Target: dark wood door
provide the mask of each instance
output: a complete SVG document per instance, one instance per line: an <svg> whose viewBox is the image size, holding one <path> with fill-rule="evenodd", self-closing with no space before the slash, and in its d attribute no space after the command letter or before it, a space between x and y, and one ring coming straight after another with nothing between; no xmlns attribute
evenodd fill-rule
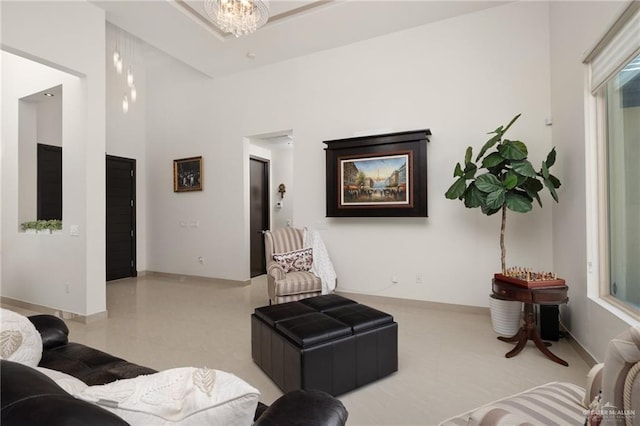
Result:
<svg viewBox="0 0 640 426"><path fill-rule="evenodd" d="M37 220L48 220L55 219L62 220L62 147L42 144L37 144Z"/></svg>
<svg viewBox="0 0 640 426"><path fill-rule="evenodd" d="M106 161L106 281L137 276L136 259L136 228L135 224L136 214L135 174L136 166L136 160L111 156L107 156Z"/></svg>
<svg viewBox="0 0 640 426"><path fill-rule="evenodd" d="M266 264L263 231L269 229L269 162L258 158L250 158L250 266L250 274L252 278L266 273Z"/></svg>

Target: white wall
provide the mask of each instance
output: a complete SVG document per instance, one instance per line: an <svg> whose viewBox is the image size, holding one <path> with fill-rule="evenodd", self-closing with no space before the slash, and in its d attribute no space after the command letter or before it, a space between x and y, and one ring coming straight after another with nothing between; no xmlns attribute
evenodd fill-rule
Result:
<svg viewBox="0 0 640 426"><path fill-rule="evenodd" d="M233 215L243 215L236 208L243 198L241 189L234 180L233 168L242 168L246 157L242 155L244 143L242 138L235 140L236 153L224 145L230 142L219 131L209 131L209 127L215 120L214 114L210 113L210 105L219 97L215 93L212 98L205 94L206 86L210 79L175 61L171 61L147 74L147 195L148 207L147 270L154 271L233 279L237 277L232 271L237 270L236 260L240 255L240 238L233 238L234 233L241 232L242 219ZM203 155L203 191L173 193L173 159ZM181 221L187 223L198 222L200 227L180 226ZM205 259L204 265L198 263L199 255Z"/></svg>
<svg viewBox="0 0 640 426"><path fill-rule="evenodd" d="M613 337L628 327L627 323L621 320L587 295L588 267L586 234L587 224L585 149L585 66L581 63L587 51L595 45L626 7L628 2L551 2L550 10L551 34L551 91L553 119L553 141L558 147L558 167L564 184L559 193L562 202L554 208L553 237L554 267L560 276L565 277L570 288L568 306L562 308L562 319L578 342L599 360L603 360L607 342Z"/></svg>
<svg viewBox="0 0 640 426"><path fill-rule="evenodd" d="M62 104L63 94L37 103L37 143L40 143L55 146L62 146Z"/></svg>
<svg viewBox="0 0 640 426"><path fill-rule="evenodd" d="M121 30L116 31L113 26L108 25L107 29L105 58L106 68L106 154L136 160L136 238L136 264L138 272L147 270L147 219L148 215L147 206L147 171L146 144L147 140L146 123L146 70L138 42ZM126 83L126 67L122 75L118 74L113 64L113 53L117 38L122 46L124 40L129 49L120 49L126 64L133 64L134 83L137 93L137 99L135 103L131 101L129 88ZM122 99L126 91L129 95L129 111L125 114L122 109Z"/></svg>
<svg viewBox="0 0 640 426"><path fill-rule="evenodd" d="M18 129L18 218L18 224L35 220L37 215L37 114L37 104L25 101L18 101L19 120ZM11 104L15 104L16 98L10 100Z"/></svg>
<svg viewBox="0 0 640 426"><path fill-rule="evenodd" d="M212 81L186 73L148 76L148 130L149 190L152 242L149 257L149 269L243 280L249 277L249 256L244 231L248 226L244 189L248 184L242 161L246 153L242 143L243 136L268 133L283 128L293 129L295 135L293 176L298 195L294 202L294 224L320 228L335 264L341 290L461 304L487 306L491 275L499 269L499 217L488 218L444 198L456 161L461 161L468 143L478 148L487 140L486 133L509 121L516 113L524 113L510 136L528 142L534 163L538 164L551 146L551 130L543 124L550 111L548 4L524 1L350 45ZM348 137L366 130L385 128L401 131L429 127L434 135L428 149L429 219L325 219L325 172L323 140ZM527 215L509 214L507 228L508 264L550 269L553 265L550 197L542 199L548 205ZM173 194L171 188L171 160L183 156L204 154L207 168L203 193ZM176 225L185 211L201 216L201 235L192 237ZM212 261L202 269L195 264L196 254L205 252ZM397 285L389 286L392 274L400 278ZM424 277L425 284L414 284L418 273ZM287 103L274 103L273 99L287 99Z"/></svg>
<svg viewBox="0 0 640 426"><path fill-rule="evenodd" d="M82 2L2 2L2 20L1 37L3 49L71 73L76 76L64 84L63 115L63 145L67 148L63 152L63 199L64 235L44 237L18 233L16 166L18 147L18 98L61 83L34 68L31 72L39 76L35 79L25 78L24 69L31 66L18 58L8 59L6 54L2 55L2 254L2 296L85 315L106 311L104 231L105 72L104 51L105 47L104 12L91 4ZM68 234L71 223L79 226L80 235L74 238Z"/></svg>

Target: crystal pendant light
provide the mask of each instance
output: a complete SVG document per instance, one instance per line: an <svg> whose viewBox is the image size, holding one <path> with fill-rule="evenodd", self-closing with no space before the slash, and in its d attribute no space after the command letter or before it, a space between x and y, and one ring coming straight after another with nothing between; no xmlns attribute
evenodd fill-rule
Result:
<svg viewBox="0 0 640 426"><path fill-rule="evenodd" d="M134 82L134 79L132 71L130 66L129 65L127 72L127 83L129 87L132 87Z"/></svg>
<svg viewBox="0 0 640 426"><path fill-rule="evenodd" d="M122 102L122 109L124 113L127 113L129 109L129 104L127 95L125 94L123 99Z"/></svg>
<svg viewBox="0 0 640 426"><path fill-rule="evenodd" d="M120 54L118 48L117 44L113 54L113 63L114 67L117 67L117 65L120 60Z"/></svg>
<svg viewBox="0 0 640 426"><path fill-rule="evenodd" d="M224 32L231 33L237 37L254 32L266 23L269 17L269 0L204 0L204 9L211 20Z"/></svg>
<svg viewBox="0 0 640 426"><path fill-rule="evenodd" d="M130 94L131 98L131 101L135 103L137 99L137 91L134 83L133 85L132 83L131 88Z"/></svg>

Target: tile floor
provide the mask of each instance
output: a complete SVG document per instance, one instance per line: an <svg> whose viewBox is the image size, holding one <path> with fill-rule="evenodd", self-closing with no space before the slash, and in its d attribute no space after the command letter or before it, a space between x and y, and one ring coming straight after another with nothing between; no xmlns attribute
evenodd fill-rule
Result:
<svg viewBox="0 0 640 426"><path fill-rule="evenodd" d="M364 303L392 314L399 325L399 371L389 377L339 397L349 411L349 425L431 425L477 406L549 381L569 381L583 386L589 367L565 339L552 345L552 351L569 362L570 367L564 367L547 359L531 344L512 360L503 357L512 345L496 340L487 314L427 308L395 299L365 298ZM250 316L254 308L268 304L265 276L253 279L251 285L241 286L207 280L147 275L142 277L117 281L107 284L108 319L88 324L68 321L71 340L92 346L129 360L158 370L182 366L203 366L232 372L261 390L261 401L268 405L282 393L252 361L250 347ZM358 295L344 294L358 301Z"/></svg>

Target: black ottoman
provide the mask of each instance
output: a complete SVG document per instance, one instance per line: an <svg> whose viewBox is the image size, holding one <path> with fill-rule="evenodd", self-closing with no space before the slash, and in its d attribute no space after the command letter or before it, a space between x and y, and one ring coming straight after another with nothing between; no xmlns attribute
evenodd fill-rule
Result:
<svg viewBox="0 0 640 426"><path fill-rule="evenodd" d="M325 314L350 326L356 341L356 387L362 386L397 371L398 366L397 349L397 324L391 315L361 304L352 304L325 311Z"/></svg>
<svg viewBox="0 0 640 426"><path fill-rule="evenodd" d="M397 371L397 324L390 315L337 295L325 295L282 304L257 308L252 316L252 358L284 392L299 389L319 389L336 396L354 389Z"/></svg>

